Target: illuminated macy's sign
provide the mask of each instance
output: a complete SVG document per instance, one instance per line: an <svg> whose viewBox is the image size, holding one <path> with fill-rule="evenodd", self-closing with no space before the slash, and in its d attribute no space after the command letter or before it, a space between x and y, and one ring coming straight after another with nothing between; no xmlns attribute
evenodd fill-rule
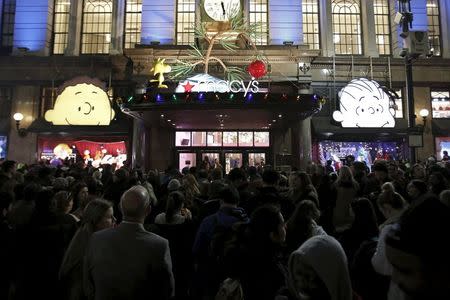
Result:
<svg viewBox="0 0 450 300"><path fill-rule="evenodd" d="M245 82L242 80L237 80L229 81L218 79L214 77L207 74L198 74L183 81L179 83L176 89L175 93L202 92L227 93L244 93L244 98L249 93L267 92L267 89L259 88L259 82L253 79L249 82Z"/></svg>

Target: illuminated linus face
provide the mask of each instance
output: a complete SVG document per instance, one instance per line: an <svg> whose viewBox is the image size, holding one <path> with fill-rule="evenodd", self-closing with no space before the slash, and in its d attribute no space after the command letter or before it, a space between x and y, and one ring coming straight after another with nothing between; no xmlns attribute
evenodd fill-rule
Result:
<svg viewBox="0 0 450 300"><path fill-rule="evenodd" d="M48 110L45 114L45 119L55 125L109 125L111 120L115 117L115 113L111 106L108 96L104 90L92 84L81 83L65 88L63 91L57 98L53 110Z"/></svg>
<svg viewBox="0 0 450 300"><path fill-rule="evenodd" d="M393 128L395 125L395 110L390 104L390 97L380 86L377 82L363 78L353 80L339 92L340 104L340 110L333 112L333 119L338 122L341 122L342 127L359 128Z"/></svg>

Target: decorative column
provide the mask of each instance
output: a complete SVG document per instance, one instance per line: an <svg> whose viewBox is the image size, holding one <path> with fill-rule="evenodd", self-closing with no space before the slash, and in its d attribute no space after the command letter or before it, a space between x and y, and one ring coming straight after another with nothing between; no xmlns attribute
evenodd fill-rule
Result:
<svg viewBox="0 0 450 300"><path fill-rule="evenodd" d="M320 38L322 51L322 55L330 57L334 56L335 51L334 49L332 23L331 0L319 0L319 10L320 32Z"/></svg>
<svg viewBox="0 0 450 300"><path fill-rule="evenodd" d="M147 157L146 156L148 145L148 130L143 120L133 119L133 131L132 154L132 167L134 168L139 167L145 171L147 166L146 161Z"/></svg>
<svg viewBox="0 0 450 300"><path fill-rule="evenodd" d="M363 52L364 55L370 57L379 57L378 49L376 43L375 21L374 14L374 0L361 0L361 20L363 39L363 43L364 47Z"/></svg>
<svg viewBox="0 0 450 300"><path fill-rule="evenodd" d="M64 54L68 56L77 56L80 54L81 42L82 23L83 1L71 0L70 7L69 27L68 36L68 43Z"/></svg>
<svg viewBox="0 0 450 300"><path fill-rule="evenodd" d="M124 36L125 18L125 0L119 0L117 1L113 1L112 20L111 42L110 47L110 54L114 55L118 55L123 53Z"/></svg>
<svg viewBox="0 0 450 300"><path fill-rule="evenodd" d="M307 118L307 119L296 122L294 124L291 128L292 163L294 167L299 167L300 170L306 170L307 165L312 161L312 147L311 124L311 118Z"/></svg>

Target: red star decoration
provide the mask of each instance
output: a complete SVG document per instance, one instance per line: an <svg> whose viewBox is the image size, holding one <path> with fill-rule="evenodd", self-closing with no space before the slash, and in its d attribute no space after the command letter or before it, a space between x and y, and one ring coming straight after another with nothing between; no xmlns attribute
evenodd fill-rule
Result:
<svg viewBox="0 0 450 300"><path fill-rule="evenodd" d="M189 81L184 85L183 86L185 90L185 92L192 92L192 88L196 85L191 85Z"/></svg>

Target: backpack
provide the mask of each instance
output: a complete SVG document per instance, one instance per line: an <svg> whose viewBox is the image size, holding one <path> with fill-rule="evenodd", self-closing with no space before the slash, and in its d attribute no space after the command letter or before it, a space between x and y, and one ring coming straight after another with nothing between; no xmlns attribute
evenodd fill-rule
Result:
<svg viewBox="0 0 450 300"><path fill-rule="evenodd" d="M226 278L222 283L214 299L215 300L243 300L244 298L242 287L239 280L234 279L230 278Z"/></svg>

